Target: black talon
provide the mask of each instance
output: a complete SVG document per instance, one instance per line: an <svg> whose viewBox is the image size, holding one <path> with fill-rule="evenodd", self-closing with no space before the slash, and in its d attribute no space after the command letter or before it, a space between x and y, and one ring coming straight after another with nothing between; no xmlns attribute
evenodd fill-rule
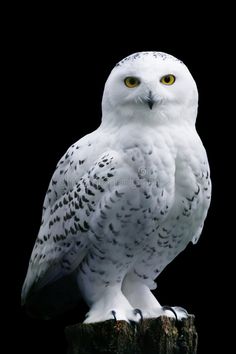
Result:
<svg viewBox="0 0 236 354"><path fill-rule="evenodd" d="M134 308L134 313L137 314L139 314L141 318L141 322L143 322L143 315L141 310L137 308L135 310Z"/></svg>
<svg viewBox="0 0 236 354"><path fill-rule="evenodd" d="M113 309L111 312L113 316L115 321L117 322L116 313Z"/></svg>
<svg viewBox="0 0 236 354"><path fill-rule="evenodd" d="M178 320L178 318L176 313L174 309L170 306L162 306L162 308L164 311L167 310L171 311L175 316L177 322Z"/></svg>

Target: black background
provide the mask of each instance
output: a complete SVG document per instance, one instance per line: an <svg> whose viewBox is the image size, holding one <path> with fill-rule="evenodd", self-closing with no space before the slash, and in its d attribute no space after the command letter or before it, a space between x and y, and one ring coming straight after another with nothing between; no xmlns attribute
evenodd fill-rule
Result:
<svg viewBox="0 0 236 354"><path fill-rule="evenodd" d="M187 65L196 81L199 89L199 112L197 122L197 129L207 150L212 175L213 189L212 202L201 238L196 246L191 245L168 266L158 279L158 288L155 293L162 304L181 305L196 316L196 324L199 335L199 353L207 353L222 346L227 339L226 333L228 329L218 320L231 312L228 295L230 290L223 274L228 272L228 253L231 243L225 220L229 220L228 209L227 188L232 182L228 168L227 157L230 151L230 129L227 120L231 118L230 107L226 100L231 70L227 55L228 44L217 19L212 24L208 24L208 18L198 17L194 21L190 13L182 18L181 26L168 27L174 16L166 13L163 23L158 20L164 14L151 14L151 9L144 6L142 15L149 18L147 23L142 23L139 17L129 13L115 21L110 14L103 23L105 27L102 31L100 21L95 22L90 15L78 11L63 13L63 7L60 12L34 9L31 14L18 18L17 23L13 28L9 51L9 61L10 67L8 84L13 98L9 104L9 110L14 117L14 125L9 114L10 132L10 145L14 145L14 153L9 156L13 162L13 183L15 216L10 222L8 237L14 237L14 248L15 254L12 263L10 282L6 294L16 306L16 312L7 318L20 336L9 345L24 353L66 353L64 326L82 321L87 310L84 306L53 321L42 321L29 318L20 306L20 291L27 269L29 259L40 223L42 204L47 187L57 162L71 144L99 126L101 117L101 101L104 83L114 65L120 60L133 52L150 50L163 51L178 57Z"/></svg>

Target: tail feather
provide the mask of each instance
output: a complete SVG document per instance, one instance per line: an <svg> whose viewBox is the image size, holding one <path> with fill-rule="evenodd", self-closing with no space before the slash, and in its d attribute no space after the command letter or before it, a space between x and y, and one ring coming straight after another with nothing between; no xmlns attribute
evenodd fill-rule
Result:
<svg viewBox="0 0 236 354"><path fill-rule="evenodd" d="M76 271L70 274L38 288L37 283L31 283L26 279L22 289L22 304L25 308L27 313L31 316L36 318L49 319L56 316L61 314L74 307L78 305L81 300L80 294L76 279Z"/></svg>

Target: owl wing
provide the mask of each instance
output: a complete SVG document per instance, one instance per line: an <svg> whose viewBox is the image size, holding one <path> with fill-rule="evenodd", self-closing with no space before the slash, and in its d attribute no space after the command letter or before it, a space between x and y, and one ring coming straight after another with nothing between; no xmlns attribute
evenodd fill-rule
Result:
<svg viewBox="0 0 236 354"><path fill-rule="evenodd" d="M75 178L74 171L68 170L73 167L75 171L84 165L85 158L81 159L81 155L72 162L70 158L67 164L60 163L52 178L44 204L44 209L41 226L32 253L27 274L22 291L22 300L23 304L31 301L35 297L34 303L39 301L35 294L42 292L42 290L48 288L50 284L55 284L71 275L77 269L89 250L90 246L90 241L89 236L91 232L90 225L91 218L95 214L100 202L101 196L109 192L109 186L108 179L115 175L111 172L114 168L114 157L112 152L107 152L89 165L82 168Z"/></svg>
<svg viewBox="0 0 236 354"><path fill-rule="evenodd" d="M42 287L49 282L54 281L60 276L68 273L68 267L61 266L58 262L58 256L60 256L66 265L67 260L62 257L70 255L70 261L73 265L72 267L76 266L76 261L78 258L72 255L73 242L74 244L72 221L69 217L70 213L74 214L77 204L69 204L77 193L76 190L76 180L80 180L85 173L86 167L82 166L81 161L85 162L85 150L84 145L79 142L71 146L61 159L58 164L50 182L44 201L41 225L31 256L28 270L25 282L23 286L22 295L22 301L24 302L29 291L36 290ZM83 242L87 243L86 238ZM49 271L52 267L53 271Z"/></svg>
<svg viewBox="0 0 236 354"><path fill-rule="evenodd" d="M195 197L199 195L200 201L201 199L201 207L198 208L198 213L196 213L196 220L200 220L199 224L200 224L192 239L192 243L195 244L197 243L201 235L204 224L210 204L211 200L211 190L212 188L211 183L209 166L207 160L206 160L200 174L197 177L198 186L199 186L195 193Z"/></svg>

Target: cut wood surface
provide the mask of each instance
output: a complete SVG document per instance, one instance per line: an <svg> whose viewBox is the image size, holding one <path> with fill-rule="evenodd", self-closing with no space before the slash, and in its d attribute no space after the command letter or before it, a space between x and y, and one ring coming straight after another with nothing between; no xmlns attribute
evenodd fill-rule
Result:
<svg viewBox="0 0 236 354"><path fill-rule="evenodd" d="M67 354L96 354L96 353L138 354L196 354L198 337L194 324L194 316L190 315L187 319L180 321L163 316L158 318L150 319L146 319L137 324L130 324L124 321L107 320L109 321L87 324L78 324L67 327L65 331L68 344L68 350Z"/></svg>

